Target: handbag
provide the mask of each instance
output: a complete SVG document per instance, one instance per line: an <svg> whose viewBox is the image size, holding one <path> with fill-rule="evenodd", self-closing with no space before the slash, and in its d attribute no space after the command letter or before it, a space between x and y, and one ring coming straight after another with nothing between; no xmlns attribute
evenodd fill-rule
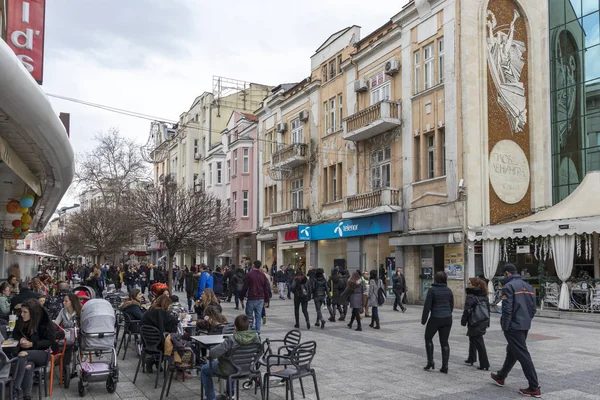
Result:
<svg viewBox="0 0 600 400"><path fill-rule="evenodd" d="M75 344L77 337L77 328L69 328L65 329L63 328L65 335L65 340L67 344L67 346L71 346Z"/></svg>

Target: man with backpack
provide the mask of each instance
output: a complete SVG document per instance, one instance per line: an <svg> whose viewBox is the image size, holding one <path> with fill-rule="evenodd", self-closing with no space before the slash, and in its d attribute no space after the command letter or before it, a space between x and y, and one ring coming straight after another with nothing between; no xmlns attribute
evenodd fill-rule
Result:
<svg viewBox="0 0 600 400"><path fill-rule="evenodd" d="M504 269L504 276L502 292L502 309L501 324L507 343L507 352L503 366L496 374L492 373L491 377L498 386L503 387L507 376L518 360L529 383L528 388L518 390L522 395L539 398L541 393L535 368L526 344L527 335L533 318L536 312L536 302L535 293L532 287L521 279L521 275L517 274L517 267L512 264L505 264Z"/></svg>
<svg viewBox="0 0 600 400"><path fill-rule="evenodd" d="M315 307L317 315L315 326L319 326L319 321L322 329L324 329L325 324L325 320L322 314L322 308L326 302L326 298L329 297L328 283L324 275L324 271L321 267L315 270L314 278L309 279L309 283L311 284L311 290L313 294Z"/></svg>

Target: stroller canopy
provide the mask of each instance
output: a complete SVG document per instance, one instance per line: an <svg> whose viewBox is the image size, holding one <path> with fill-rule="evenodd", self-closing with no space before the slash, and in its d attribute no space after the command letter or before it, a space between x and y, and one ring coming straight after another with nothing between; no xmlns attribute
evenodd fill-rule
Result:
<svg viewBox="0 0 600 400"><path fill-rule="evenodd" d="M101 299L91 299L82 307L80 323L81 325L81 330L83 334L106 333L114 332L115 320L116 320L115 313L112 306L107 300Z"/></svg>

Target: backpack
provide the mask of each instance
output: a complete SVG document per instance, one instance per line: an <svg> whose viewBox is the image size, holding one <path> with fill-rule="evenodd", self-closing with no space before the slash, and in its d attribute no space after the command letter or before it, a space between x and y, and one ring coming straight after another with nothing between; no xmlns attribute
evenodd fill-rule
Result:
<svg viewBox="0 0 600 400"><path fill-rule="evenodd" d="M308 297L308 290L305 284L300 284L299 287L298 291L299 297L304 298Z"/></svg>
<svg viewBox="0 0 600 400"><path fill-rule="evenodd" d="M473 326L481 324L486 323L490 320L490 316L489 311L487 305L485 301L481 301L478 299L476 299L477 302L474 308L472 308L469 317L469 325Z"/></svg>
<svg viewBox="0 0 600 400"><path fill-rule="evenodd" d="M377 302L379 306L381 306L385 303L386 299L385 289L384 291L383 286L381 283L381 281L379 281L377 295Z"/></svg>

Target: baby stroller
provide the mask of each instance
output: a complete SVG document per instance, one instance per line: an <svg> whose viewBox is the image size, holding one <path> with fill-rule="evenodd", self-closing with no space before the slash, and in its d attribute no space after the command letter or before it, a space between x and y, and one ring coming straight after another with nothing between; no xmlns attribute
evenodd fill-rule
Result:
<svg viewBox="0 0 600 400"><path fill-rule="evenodd" d="M79 351L77 355L77 361L79 378L78 390L81 397L85 396L85 388L89 382L95 382L106 381L106 388L109 393L115 393L118 380L118 373L117 358L114 344L115 338L115 313L110 303L102 299L91 299L82 307L80 322ZM98 361L92 362L92 351L98 357ZM83 362L85 353L89 354L89 361ZM111 360L101 360L103 355L108 355Z"/></svg>
<svg viewBox="0 0 600 400"><path fill-rule="evenodd" d="M94 299L96 298L96 294L94 289L88 286L78 286L74 288L73 289L73 293L75 293L80 299L82 305L83 305L90 299Z"/></svg>

